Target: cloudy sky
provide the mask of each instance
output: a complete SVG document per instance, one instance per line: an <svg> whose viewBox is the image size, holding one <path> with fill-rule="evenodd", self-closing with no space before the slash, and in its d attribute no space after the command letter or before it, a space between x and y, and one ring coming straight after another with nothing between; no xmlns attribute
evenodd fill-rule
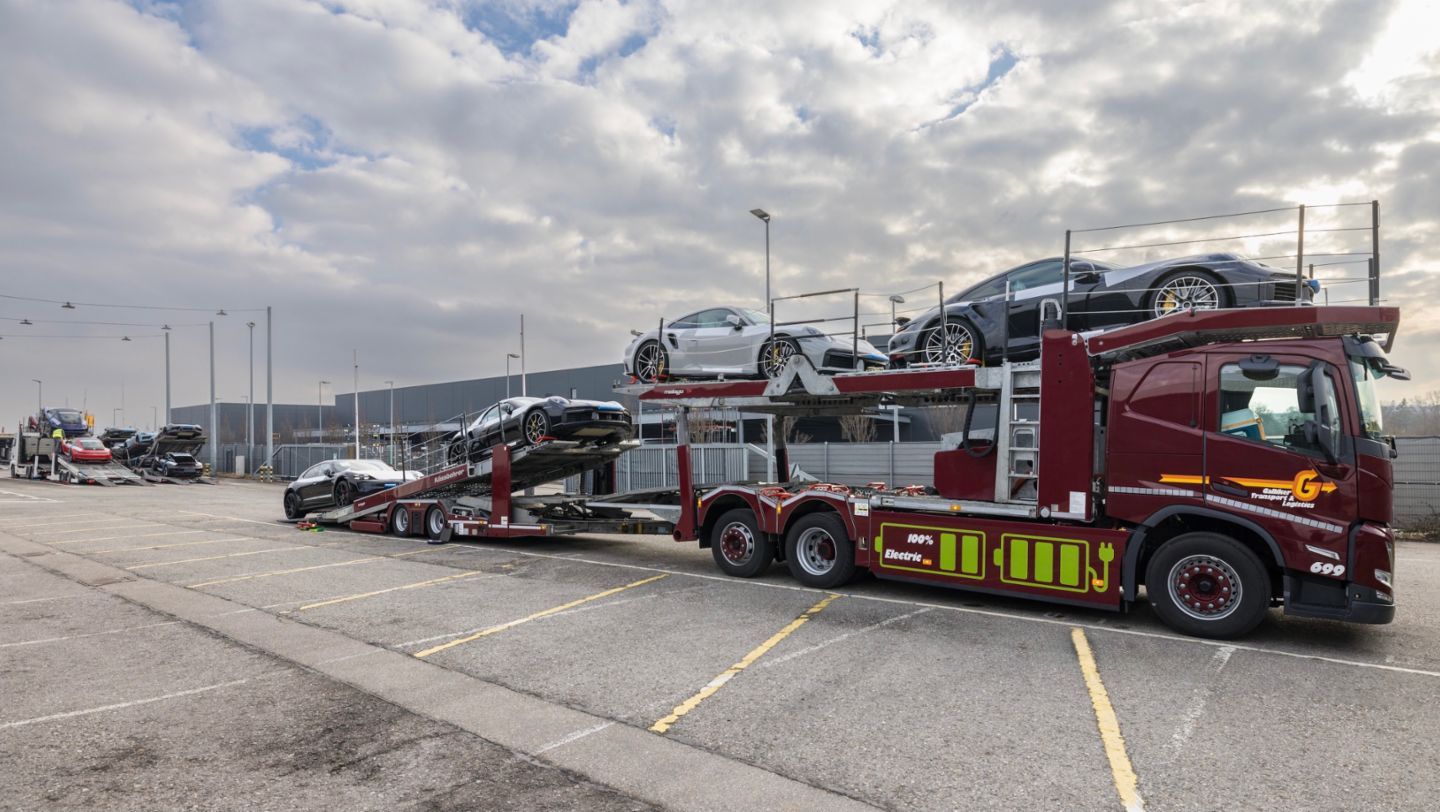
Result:
<svg viewBox="0 0 1440 812"><path fill-rule="evenodd" d="M246 320L257 319L257 356L263 359L263 314L243 310L274 306L277 401L313 402L319 378L350 388L352 347L360 352L363 389L500 374L525 311L530 369L618 362L630 330L714 301L760 304L764 287L763 227L747 210L770 210L777 294L859 285L870 291L906 290L942 280L953 289L1024 260L1061 252L1064 229L1306 204L1381 200L1384 297L1407 308L1395 358L1417 374L1395 397L1440 389L1440 50L1440 8L1431 0L1300 2L853 2L261 0L0 0L0 295L88 303L76 308L0 297L0 426L34 409L38 377L50 403L86 404L108 425L124 389L127 422L144 424L163 399L161 322L172 324L176 406L208 399L205 321L216 318L219 397L236 402L246 391ZM1292 212L1215 223L1213 235L1293 229ZM1332 231L1307 238L1310 251L1363 251L1369 234ZM1368 226L1366 207L1311 211L1310 227ZM1215 245L1261 256L1294 254L1293 236ZM1154 228L1125 237L1145 242L1207 233ZM1363 297L1364 285L1334 279L1332 302ZM1363 265L1322 266L1320 276L1358 276ZM1104 257L1135 262L1162 254L1139 250ZM95 307L104 303L199 309L141 310Z"/></svg>

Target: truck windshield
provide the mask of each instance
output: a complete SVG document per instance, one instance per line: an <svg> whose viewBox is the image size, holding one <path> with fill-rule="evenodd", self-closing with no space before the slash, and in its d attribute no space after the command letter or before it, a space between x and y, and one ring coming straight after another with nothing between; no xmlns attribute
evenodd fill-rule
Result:
<svg viewBox="0 0 1440 812"><path fill-rule="evenodd" d="M1364 359L1359 359L1352 356L1350 360L1352 375L1355 381L1360 412L1362 431L1367 438L1380 439L1383 434L1382 410L1376 393L1375 384L1382 374L1375 369L1373 364Z"/></svg>

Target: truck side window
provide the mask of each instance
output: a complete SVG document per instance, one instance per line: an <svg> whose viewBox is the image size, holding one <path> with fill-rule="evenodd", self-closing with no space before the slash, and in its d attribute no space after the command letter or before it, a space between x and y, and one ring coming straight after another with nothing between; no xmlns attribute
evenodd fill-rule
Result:
<svg viewBox="0 0 1440 812"><path fill-rule="evenodd" d="M1325 412L1333 428L1339 425L1338 400L1332 377L1321 374L1322 388L1314 394L1314 404L1306 404L1313 410L1301 412L1302 390L1309 368L1282 363L1275 378L1268 380L1255 380L1246 376L1237 364L1228 364L1221 367L1219 424L1216 428L1224 434L1303 452L1320 453L1321 447L1306 431L1305 422L1316 419L1315 404L1329 405Z"/></svg>

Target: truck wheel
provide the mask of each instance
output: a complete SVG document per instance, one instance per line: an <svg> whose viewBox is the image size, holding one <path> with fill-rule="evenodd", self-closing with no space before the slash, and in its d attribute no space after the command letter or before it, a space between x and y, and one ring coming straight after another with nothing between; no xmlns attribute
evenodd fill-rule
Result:
<svg viewBox="0 0 1440 812"><path fill-rule="evenodd" d="M1152 557L1146 571L1147 598L1163 622L1176 631L1193 636L1218 639L1237 638L1253 630L1267 616L1271 595L1271 582L1265 567L1253 551L1234 539L1214 533L1198 532L1181 535L1165 543Z"/></svg>
<svg viewBox="0 0 1440 812"><path fill-rule="evenodd" d="M390 526L392 534L399 536L410 536L410 512L404 505L397 505L392 508Z"/></svg>
<svg viewBox="0 0 1440 812"><path fill-rule="evenodd" d="M786 563L795 579L808 586L823 589L829 589L846 583L855 576L854 548L843 520L834 512L813 513L800 519L791 527L786 539Z"/></svg>
<svg viewBox="0 0 1440 812"><path fill-rule="evenodd" d="M721 515L711 530L710 545L714 559L720 570L730 576L748 578L764 574L774 557L773 547L768 537L759 530L755 515L749 508L735 508Z"/></svg>
<svg viewBox="0 0 1440 812"><path fill-rule="evenodd" d="M448 525L445 512L439 505L432 505L425 513L425 529L427 538L433 541L439 539Z"/></svg>

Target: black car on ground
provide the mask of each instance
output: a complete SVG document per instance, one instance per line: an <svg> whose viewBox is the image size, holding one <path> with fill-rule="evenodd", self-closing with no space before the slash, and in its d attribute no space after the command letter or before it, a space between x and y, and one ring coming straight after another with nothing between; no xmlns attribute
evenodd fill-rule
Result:
<svg viewBox="0 0 1440 812"><path fill-rule="evenodd" d="M380 460L330 460L312 466L287 486L283 499L285 513L288 519L298 519L310 511L348 505L358 497L394 487L404 481L420 478L423 474L417 471L400 472Z"/></svg>
<svg viewBox="0 0 1440 812"><path fill-rule="evenodd" d="M546 439L558 439L592 441L597 444L606 444L628 439L632 436L633 428L628 411L618 403L611 401L572 400L556 396L542 398L520 397L503 400L481 413L466 429L451 436L447 442L446 455L447 464L455 464L467 458L478 459L489 453L491 446L520 440L522 444L535 445Z"/></svg>
<svg viewBox="0 0 1440 812"><path fill-rule="evenodd" d="M1297 288L1295 275L1228 253L1184 257L1124 268L1095 260L1071 258L1068 329L1084 331L1129 325L1183 310L1292 304L1311 301L1314 290L1308 283ZM1058 314L1064 258L1047 258L1004 271L947 299L943 326L939 306L903 323L892 337L887 350L892 366L972 360L987 363L998 362L1007 347L1009 360L1030 360L1038 356L1042 309L1048 319Z"/></svg>
<svg viewBox="0 0 1440 812"><path fill-rule="evenodd" d="M202 472L201 464L189 453L168 452L156 458L151 462L149 466L157 475L174 478L198 478Z"/></svg>

